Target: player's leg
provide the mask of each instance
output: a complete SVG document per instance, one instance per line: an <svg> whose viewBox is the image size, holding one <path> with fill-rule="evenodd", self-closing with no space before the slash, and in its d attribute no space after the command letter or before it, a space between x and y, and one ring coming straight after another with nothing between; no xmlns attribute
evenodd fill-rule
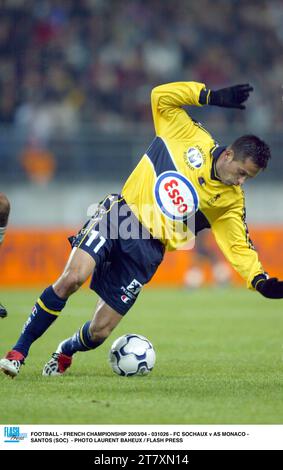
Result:
<svg viewBox="0 0 283 470"><path fill-rule="evenodd" d="M70 295L78 290L87 279L93 271L95 267L95 260L86 252L78 248L74 248L71 254L63 273L55 283L45 289L36 302L28 319L24 325L21 335L11 351L8 352L5 358L0 361L0 368L8 375L13 377L17 375L24 360L27 356L31 345L45 332L58 317L65 306Z"/></svg>
<svg viewBox="0 0 283 470"><path fill-rule="evenodd" d="M83 352L95 349L101 345L108 337L124 316L131 308L134 304L144 284L150 279L157 268L157 264L161 261L162 253L158 252L158 263L154 265L154 252L150 250L150 245L148 252L151 251L150 266L147 265L147 272L138 269L135 262L125 254L124 258L118 248L116 252L117 255L114 261L95 270L91 283L91 288L97 292L100 296L93 319L87 322L71 337L61 342L52 357L43 368L43 375L62 375L71 364L73 355L77 352Z"/></svg>
<svg viewBox="0 0 283 470"><path fill-rule="evenodd" d="M34 307L32 313L25 324L21 335L12 351L9 351L5 358L0 361L0 368L9 375L13 377L18 374L20 367L28 353L31 344L42 335L55 320L63 309L69 296L77 290L83 284L98 265L105 262L111 250L112 244L112 239L107 239L102 235L107 233L107 229L110 222L109 214L112 207L117 201L114 196L110 195L99 205L96 214L90 219L76 236L72 238L71 242L74 249L63 273L54 285L48 287L39 298Z"/></svg>
<svg viewBox="0 0 283 470"><path fill-rule="evenodd" d="M7 197L4 193L0 193L0 246L2 244L6 230L7 227L10 210L10 203ZM0 305L0 318L5 318L7 315L7 311L5 307L1 304Z"/></svg>
<svg viewBox="0 0 283 470"><path fill-rule="evenodd" d="M52 358L47 362L43 369L43 375L48 376L60 375L65 372L68 367L70 367L72 360L72 356L77 352L81 352L93 350L100 346L108 337L121 320L124 317L116 311L103 300L99 298L92 321L88 321L71 337L60 343L55 353L52 354Z"/></svg>
<svg viewBox="0 0 283 470"><path fill-rule="evenodd" d="M98 264L93 274L90 287L98 294L101 299L98 303L94 318L91 322L86 323L70 338L59 344L56 355L44 366L43 375L58 375L64 372L70 365L73 354L78 351L88 351L96 348L102 344L122 318L134 304L142 288L152 277L163 258L164 248L161 242L152 238L148 232L140 238L127 236L123 237L120 230L118 243L112 242L111 255ZM138 230L132 230L135 235L141 227L142 236L144 228L140 226L139 221L134 217L133 222ZM121 207L126 202L122 198L116 201ZM60 364L54 364L54 360L58 361L58 355ZM101 245L103 237L101 239L97 246ZM90 244L88 241L85 245Z"/></svg>

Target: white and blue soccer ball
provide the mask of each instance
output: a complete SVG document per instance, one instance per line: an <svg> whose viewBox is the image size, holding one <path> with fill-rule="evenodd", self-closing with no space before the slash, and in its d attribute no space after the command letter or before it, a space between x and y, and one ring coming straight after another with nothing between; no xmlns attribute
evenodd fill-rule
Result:
<svg viewBox="0 0 283 470"><path fill-rule="evenodd" d="M146 337L136 334L126 334L115 340L110 350L109 357L109 361L113 371L117 374L123 376L146 375L153 369L156 359L156 355L152 344Z"/></svg>

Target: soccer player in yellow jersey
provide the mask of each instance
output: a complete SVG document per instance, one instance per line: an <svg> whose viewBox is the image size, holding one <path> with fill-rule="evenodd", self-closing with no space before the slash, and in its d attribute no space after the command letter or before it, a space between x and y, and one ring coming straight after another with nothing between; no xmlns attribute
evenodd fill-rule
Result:
<svg viewBox="0 0 283 470"><path fill-rule="evenodd" d="M212 105L242 109L252 89L247 83L215 91L208 90L203 83L181 82L158 86L152 90L152 108L156 137L124 185L121 195L108 195L99 206L95 215L71 241L73 249L64 271L57 281L43 292L35 304L16 344L0 362L0 366L5 373L13 377L17 375L32 343L44 333L63 309L69 296L79 289L85 280L92 274L91 288L98 293L99 298L93 319L85 323L72 337L62 341L43 369L43 375L60 375L71 365L72 357L76 352L95 349L106 339L135 301L142 287L150 280L163 258L164 250L173 250L183 247L203 228L211 228L217 242L227 259L245 280L248 288L257 290L268 298L283 298L283 283L275 278L269 279L249 238L245 218L245 206L242 184L266 168L270 155L269 146L258 137L251 135L242 136L226 147L218 145L210 134L198 123L192 120L184 109L183 105Z"/></svg>
<svg viewBox="0 0 283 470"><path fill-rule="evenodd" d="M10 203L7 197L4 193L0 193L0 246L2 244L6 230L7 227L10 210ZM5 318L7 315L7 311L5 307L0 303L0 318Z"/></svg>

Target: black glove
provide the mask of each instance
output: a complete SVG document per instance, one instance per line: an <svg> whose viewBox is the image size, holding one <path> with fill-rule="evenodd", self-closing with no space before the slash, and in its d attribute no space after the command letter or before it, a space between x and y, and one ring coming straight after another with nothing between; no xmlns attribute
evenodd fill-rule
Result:
<svg viewBox="0 0 283 470"><path fill-rule="evenodd" d="M276 278L270 278L268 279L259 281L256 285L256 290L262 294L265 297L273 299L279 299L283 298L283 281L280 281Z"/></svg>
<svg viewBox="0 0 283 470"><path fill-rule="evenodd" d="M0 318L5 318L7 315L8 314L6 309L5 308L1 303L0 305Z"/></svg>
<svg viewBox="0 0 283 470"><path fill-rule="evenodd" d="M208 99L208 104L223 107L232 108L245 109L245 106L241 103L244 103L248 98L250 93L254 89L248 84L242 84L210 92Z"/></svg>

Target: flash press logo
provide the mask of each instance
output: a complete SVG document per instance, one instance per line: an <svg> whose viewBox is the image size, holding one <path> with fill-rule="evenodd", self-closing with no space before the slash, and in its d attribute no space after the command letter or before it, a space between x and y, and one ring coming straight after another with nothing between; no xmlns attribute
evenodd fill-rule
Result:
<svg viewBox="0 0 283 470"><path fill-rule="evenodd" d="M19 442L27 438L27 433L22 433L20 432L20 428L21 427L17 426L12 427L6 426L4 428L4 442L7 443L12 443Z"/></svg>

